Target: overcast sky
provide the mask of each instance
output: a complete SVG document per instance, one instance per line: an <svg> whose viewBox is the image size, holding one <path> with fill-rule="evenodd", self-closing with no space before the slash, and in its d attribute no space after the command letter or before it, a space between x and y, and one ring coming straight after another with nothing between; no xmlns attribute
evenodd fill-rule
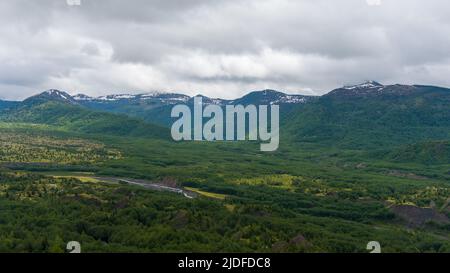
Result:
<svg viewBox="0 0 450 273"><path fill-rule="evenodd" d="M50 88L65 90L72 94L83 93L94 96L115 93L139 93L153 91L181 92L192 95L201 93L213 97L234 98L253 90L272 88L290 93L311 94L323 94L338 86L373 80L383 83L428 84L450 87L450 1L442 0L213 0L81 0L81 6L69 6L66 0L0 0L0 99L20 99Z"/></svg>

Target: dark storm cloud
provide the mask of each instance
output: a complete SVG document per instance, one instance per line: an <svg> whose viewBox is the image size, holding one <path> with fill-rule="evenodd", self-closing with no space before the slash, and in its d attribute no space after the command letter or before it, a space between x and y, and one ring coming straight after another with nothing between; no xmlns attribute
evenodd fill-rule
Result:
<svg viewBox="0 0 450 273"><path fill-rule="evenodd" d="M180 91L192 94L201 93L211 96L236 97L250 90L266 88L282 89L288 92L320 94L338 86L372 79L387 83L418 83L450 86L450 18L448 14L450 3L444 0L313 0L214 0L128 0L81 0L82 6L68 6L65 0L13 1L0 1L0 97L13 99L24 97L44 89L56 88L95 95L119 92Z"/></svg>

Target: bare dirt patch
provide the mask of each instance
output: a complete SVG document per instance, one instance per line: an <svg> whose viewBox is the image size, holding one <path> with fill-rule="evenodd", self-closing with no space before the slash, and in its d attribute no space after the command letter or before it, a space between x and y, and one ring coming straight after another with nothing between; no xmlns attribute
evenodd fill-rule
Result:
<svg viewBox="0 0 450 273"><path fill-rule="evenodd" d="M409 225L414 227L423 225L431 221L445 224L450 223L450 219L444 214L440 213L434 209L430 208L422 208L414 206L408 205L394 205L391 207L391 211L400 218L406 221Z"/></svg>

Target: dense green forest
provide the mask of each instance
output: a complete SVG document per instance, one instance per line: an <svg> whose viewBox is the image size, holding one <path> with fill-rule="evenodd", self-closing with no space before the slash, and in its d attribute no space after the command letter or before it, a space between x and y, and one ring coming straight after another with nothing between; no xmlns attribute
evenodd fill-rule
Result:
<svg viewBox="0 0 450 273"><path fill-rule="evenodd" d="M381 85L372 83L375 87L355 89L340 88L322 97L291 96L271 90L251 93L235 102L243 104L292 101L296 103L281 104L281 141L278 151L268 153L260 152L259 142L175 142L171 140L167 124L172 103L187 97L175 94L143 100L139 96L129 100L108 102L103 100L82 104L66 93L51 90L18 103L4 103L0 112L0 252L66 252L66 244L71 241L79 241L83 252L367 252L367 242L379 241L383 252L450 252L450 118L449 114L450 90L425 86Z"/></svg>
<svg viewBox="0 0 450 273"><path fill-rule="evenodd" d="M176 143L164 140L130 137L74 134L58 127L2 123L0 136L2 140L0 182L0 252L64 252L68 241L80 241L83 252L367 252L366 246L369 241L380 241L384 252L450 252L449 198L450 192L448 164L430 166L398 160L388 161L377 153L325 147L315 144L296 146L296 144L283 145L278 152L267 154L258 152L257 143ZM169 179L174 187L198 193L193 200L179 194L149 189L108 180L101 177L120 177L140 179L154 183L164 183ZM418 208L420 213L407 213L410 207Z"/></svg>

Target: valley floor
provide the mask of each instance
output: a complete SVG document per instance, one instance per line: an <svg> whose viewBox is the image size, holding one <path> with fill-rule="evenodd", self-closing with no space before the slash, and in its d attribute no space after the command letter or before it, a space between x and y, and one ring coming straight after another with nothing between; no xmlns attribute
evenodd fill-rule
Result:
<svg viewBox="0 0 450 273"><path fill-rule="evenodd" d="M79 240L85 252L365 252L368 241L381 242L383 252L450 252L450 180L449 165L427 165L386 161L367 152L326 147L308 143L282 145L277 153L260 153L257 143L175 143L161 140L76 134L54 128L3 123L0 127L0 205L2 216L0 220L0 252L64 252L66 242Z"/></svg>

